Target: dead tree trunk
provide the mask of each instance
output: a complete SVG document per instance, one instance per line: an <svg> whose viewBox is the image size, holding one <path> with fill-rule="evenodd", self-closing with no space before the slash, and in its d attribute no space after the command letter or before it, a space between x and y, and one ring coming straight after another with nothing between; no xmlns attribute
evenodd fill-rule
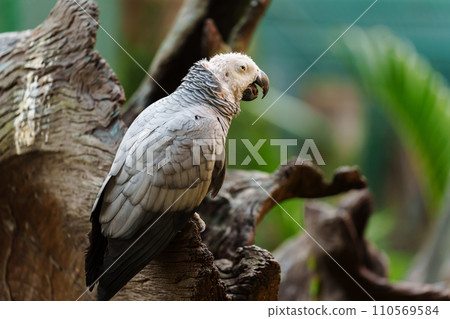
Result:
<svg viewBox="0 0 450 319"><path fill-rule="evenodd" d="M83 257L89 223L90 209L99 187L108 171L117 145L126 129L118 117L124 98L123 91L115 75L107 64L93 48L96 40L98 9L92 1L78 1L88 13L83 12L74 1L60 1L44 22L33 30L0 35L0 174L2 181L0 188L0 300L75 300L84 290L84 266Z"/></svg>

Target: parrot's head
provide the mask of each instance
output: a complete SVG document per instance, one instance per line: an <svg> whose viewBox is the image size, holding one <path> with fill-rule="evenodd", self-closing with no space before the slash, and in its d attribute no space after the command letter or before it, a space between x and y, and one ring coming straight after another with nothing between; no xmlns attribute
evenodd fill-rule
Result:
<svg viewBox="0 0 450 319"><path fill-rule="evenodd" d="M267 76L255 63L249 56L239 53L228 53L226 54L219 54L210 59L206 64L206 67L211 71L221 84L223 92L227 99L237 103L241 100L248 101L254 100L258 95L258 89L257 85L263 90L263 99L269 89L269 80Z"/></svg>

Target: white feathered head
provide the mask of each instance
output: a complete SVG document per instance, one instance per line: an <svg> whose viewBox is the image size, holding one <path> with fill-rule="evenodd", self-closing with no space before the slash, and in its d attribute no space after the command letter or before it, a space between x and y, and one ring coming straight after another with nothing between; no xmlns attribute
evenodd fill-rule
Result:
<svg viewBox="0 0 450 319"><path fill-rule="evenodd" d="M249 56L239 53L228 53L226 54L219 54L213 57L209 61L205 61L205 65L214 75L219 81L226 96L226 98L234 102L239 102L240 100L249 101L254 100L258 95L258 89L256 85L260 86L263 91L263 99L269 89L269 80L266 74L262 71L259 68Z"/></svg>

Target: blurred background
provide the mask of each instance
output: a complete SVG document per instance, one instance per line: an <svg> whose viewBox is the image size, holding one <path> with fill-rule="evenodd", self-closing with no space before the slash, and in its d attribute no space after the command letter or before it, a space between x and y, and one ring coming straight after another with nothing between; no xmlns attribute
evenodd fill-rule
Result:
<svg viewBox="0 0 450 319"><path fill-rule="evenodd" d="M367 237L389 256L390 264L390 278L394 281L409 279L433 282L446 280L450 283L450 190L448 186L450 165L450 96L447 81L450 75L450 2L442 0L401 0L379 1L303 76L255 124L251 124L316 60L373 1L353 0L273 0L252 41L248 53L271 79L271 91L265 99L241 104L242 113L233 123L228 138L246 138L254 144L260 139L268 139L259 151L268 164L260 167L254 160L247 166L239 165L248 154L242 142L237 141L237 164L229 168L254 169L272 172L280 166L279 147L271 146L268 140L278 138L298 139L298 145L289 147L289 156L298 156L304 139L314 140L326 164L321 167L329 178L338 166L358 166L366 177L375 198L375 212L370 221ZM183 0L97 0L100 11L100 23L146 70L176 16ZM0 0L0 33L34 28L47 17L56 0ZM129 99L146 75L103 31L99 29L96 48L116 73ZM282 210L274 208L257 229L257 245L273 250L288 238L302 232ZM304 200L296 199L283 202L285 209L302 224ZM327 199L333 203L339 198Z"/></svg>

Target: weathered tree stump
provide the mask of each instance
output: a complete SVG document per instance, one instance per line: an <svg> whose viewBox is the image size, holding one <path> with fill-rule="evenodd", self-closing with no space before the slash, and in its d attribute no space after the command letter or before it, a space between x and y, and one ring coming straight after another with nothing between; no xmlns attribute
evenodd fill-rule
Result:
<svg viewBox="0 0 450 319"><path fill-rule="evenodd" d="M212 254L202 242L200 235L200 227L195 219L191 219L181 232L177 235L165 251L148 265L123 288L120 291L112 300L230 300L225 291L225 287L220 279L218 270L214 265L214 259Z"/></svg>
<svg viewBox="0 0 450 319"><path fill-rule="evenodd" d="M84 248L87 244L86 235L89 228L90 209L99 187L108 171L117 145L126 129L118 116L124 97L123 91L115 75L107 64L93 48L96 40L98 10L92 1L78 1L92 18L82 11L76 3L71 1L59 1L47 19L34 30L1 35L0 68L0 174L2 181L0 188L0 300L74 300L84 291Z"/></svg>

